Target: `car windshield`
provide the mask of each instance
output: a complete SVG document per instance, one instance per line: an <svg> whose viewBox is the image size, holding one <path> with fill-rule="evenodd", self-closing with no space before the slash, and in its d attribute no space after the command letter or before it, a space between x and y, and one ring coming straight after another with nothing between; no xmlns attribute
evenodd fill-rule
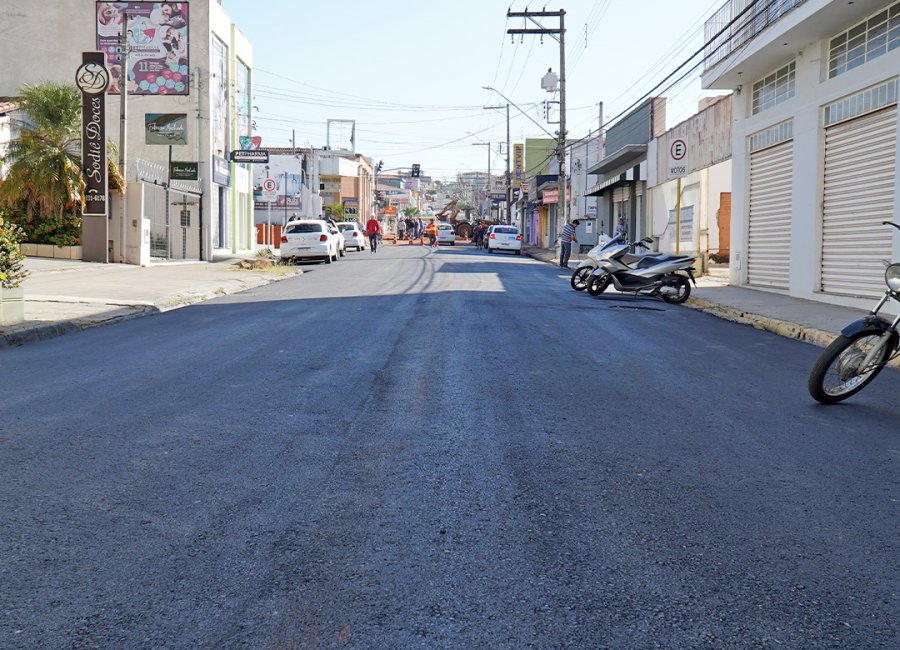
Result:
<svg viewBox="0 0 900 650"><path fill-rule="evenodd" d="M338 228L343 231L349 231L354 230L356 229L355 225L351 224L338 224Z"/></svg>
<svg viewBox="0 0 900 650"><path fill-rule="evenodd" d="M518 234L518 230L516 228L506 227L501 227L494 230L495 233L508 234Z"/></svg>
<svg viewBox="0 0 900 650"><path fill-rule="evenodd" d="M288 224L286 227L286 234L292 234L322 232L322 225L317 223L300 223L296 224Z"/></svg>

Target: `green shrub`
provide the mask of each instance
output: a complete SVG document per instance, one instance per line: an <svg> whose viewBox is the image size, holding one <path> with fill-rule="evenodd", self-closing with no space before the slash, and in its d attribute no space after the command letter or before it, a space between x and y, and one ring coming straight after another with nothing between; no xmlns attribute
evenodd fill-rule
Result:
<svg viewBox="0 0 900 650"><path fill-rule="evenodd" d="M21 250L20 244L24 239L24 233L20 227L0 217L0 287L9 289L18 287L28 274L22 265L25 257Z"/></svg>

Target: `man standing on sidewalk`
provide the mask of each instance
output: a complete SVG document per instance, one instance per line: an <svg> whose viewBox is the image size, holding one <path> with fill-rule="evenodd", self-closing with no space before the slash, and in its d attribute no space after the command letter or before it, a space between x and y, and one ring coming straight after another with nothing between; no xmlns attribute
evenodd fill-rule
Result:
<svg viewBox="0 0 900 650"><path fill-rule="evenodd" d="M381 230L381 224L373 215L367 222L366 227L366 231L369 238L371 251L373 254L377 252L378 236Z"/></svg>
<svg viewBox="0 0 900 650"><path fill-rule="evenodd" d="M560 268L569 269L568 264L571 252L572 242L577 242L576 234L576 228L580 223L578 219L574 219L571 223L567 223L563 229L560 238L561 245L560 260Z"/></svg>

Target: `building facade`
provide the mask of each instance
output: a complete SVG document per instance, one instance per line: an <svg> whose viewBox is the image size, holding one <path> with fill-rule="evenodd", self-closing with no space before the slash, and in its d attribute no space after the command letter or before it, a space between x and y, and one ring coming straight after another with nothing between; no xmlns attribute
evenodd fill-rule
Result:
<svg viewBox="0 0 900 650"><path fill-rule="evenodd" d="M897 127L898 72L900 68L900 2L870 1L798 0L770 3L730 0L706 24L707 38L719 34L707 49L703 83L705 88L734 90L732 215L731 220L731 279L733 283L846 306L865 307L883 290L883 260L900 258L900 236L881 221L900 222L900 196L896 168L900 139Z"/></svg>
<svg viewBox="0 0 900 650"><path fill-rule="evenodd" d="M117 92L123 81L127 84L125 142L127 201L112 200L108 235L112 245L110 261L146 262L149 256L211 260L216 250L234 252L253 249L253 198L250 165L230 162L230 152L247 146L251 135L252 47L216 0L199 0L176 4L176 16L163 16L159 2L93 2L82 0L58 0L51 11L33 4L0 5L0 21L17 27L0 42L4 66L0 66L0 96L15 96L19 87L44 81L72 83L84 51L105 51L113 82L106 96L106 130L108 139L119 144L121 95ZM197 164L197 179L169 180L170 162ZM129 54L127 62L116 59L124 14L129 13ZM37 39L42 47L32 47Z"/></svg>

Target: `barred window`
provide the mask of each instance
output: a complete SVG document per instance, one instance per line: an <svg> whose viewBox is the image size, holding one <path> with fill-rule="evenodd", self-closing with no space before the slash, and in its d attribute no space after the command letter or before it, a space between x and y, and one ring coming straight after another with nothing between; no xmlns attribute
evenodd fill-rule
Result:
<svg viewBox="0 0 900 650"><path fill-rule="evenodd" d="M890 51L900 48L900 1L832 38L830 43L829 66L829 78L834 78Z"/></svg>
<svg viewBox="0 0 900 650"><path fill-rule="evenodd" d="M793 62L753 84L752 113L757 114L794 96L795 92L795 62Z"/></svg>

